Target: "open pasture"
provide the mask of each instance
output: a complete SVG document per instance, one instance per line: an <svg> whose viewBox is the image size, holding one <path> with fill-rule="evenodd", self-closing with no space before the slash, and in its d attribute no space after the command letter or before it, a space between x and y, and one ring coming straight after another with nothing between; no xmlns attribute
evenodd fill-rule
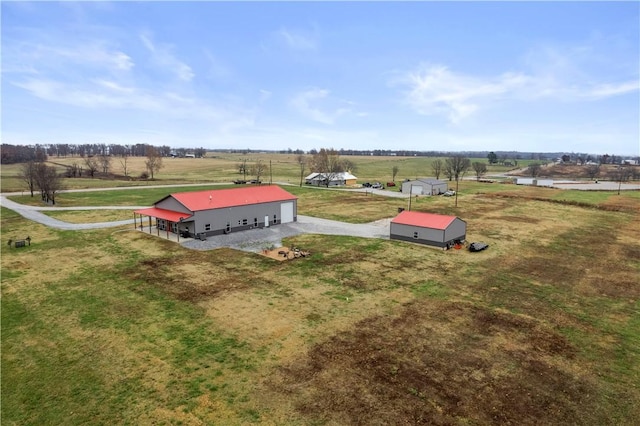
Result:
<svg viewBox="0 0 640 426"><path fill-rule="evenodd" d="M153 181L138 179L145 170L145 157L129 157L127 161L127 177L125 177L120 157L112 157L110 171L112 175L107 178L99 173L93 178L84 175L79 178L68 178L64 180L66 189L101 188L127 186L142 186L162 184L213 183L230 182L243 176L239 171L238 165L245 159L249 167L259 160L271 168L260 178L264 182L277 182L293 184L300 184L300 170L295 154L235 153L210 153L204 158L164 158L162 168ZM360 183L368 181L373 182L378 181L385 183L392 180L392 167L397 166L399 170L395 182L418 177L433 176L431 165L434 157L344 156L356 165L355 173ZM17 192L25 190L25 184L19 179L20 165L2 165L0 185L1 192ZM76 164L83 168L84 159L80 157L50 157L47 165L55 165L62 174L65 170L65 166ZM489 173L507 172L511 168L495 165L489 167ZM306 166L304 176L310 174L311 170ZM256 177L248 174L247 179ZM487 159L476 159L481 162Z"/></svg>
<svg viewBox="0 0 640 426"><path fill-rule="evenodd" d="M57 231L32 223L2 208L2 419L3 424L120 423L149 424L525 424L634 424L640 413L640 210L636 193L621 196L593 194L579 203L564 203L555 190L461 181L458 209L448 197L424 197L413 200L413 209L458 215L468 222L468 240L489 242L489 250L475 255L464 250L443 251L404 242L302 234L284 242L312 251L312 257L283 263L255 254L223 249L199 253L126 227L82 232ZM355 222L393 216L408 200L287 186L300 200L300 213ZM137 203L160 195L113 190L108 202ZM9 250L5 239L32 236L32 246ZM84 205L92 200L63 196L71 204Z"/></svg>

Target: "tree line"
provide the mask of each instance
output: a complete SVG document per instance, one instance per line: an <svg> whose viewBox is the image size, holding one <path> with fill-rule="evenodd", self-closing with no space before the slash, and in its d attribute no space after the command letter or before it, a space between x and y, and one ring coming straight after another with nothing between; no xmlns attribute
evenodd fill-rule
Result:
<svg viewBox="0 0 640 426"><path fill-rule="evenodd" d="M30 161L45 161L49 158L58 157L80 157L80 158L105 156L114 157L129 157L127 156L140 157L147 156L147 152L152 146L161 157L168 157L173 156L180 157L184 157L191 153L196 157L203 157L206 153L206 148L181 148L173 149L167 145L159 146L154 146L147 144L122 145L118 144L82 144L76 145L72 144L26 145L21 145L1 144L0 164L11 164L22 163Z"/></svg>

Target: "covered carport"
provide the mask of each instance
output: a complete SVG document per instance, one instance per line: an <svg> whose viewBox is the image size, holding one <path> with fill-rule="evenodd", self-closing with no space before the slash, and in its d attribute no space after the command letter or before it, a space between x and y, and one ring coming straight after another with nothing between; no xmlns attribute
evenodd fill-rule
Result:
<svg viewBox="0 0 640 426"><path fill-rule="evenodd" d="M134 227L143 231L145 226L143 217L147 215L149 231L150 235L154 226L159 237L161 229L165 231L167 239L170 239L170 233L176 234L178 243L180 238L180 231L189 231L189 219L191 215L185 213L154 207L134 211ZM138 226L138 214L140 217L140 221ZM152 218L155 218L155 224L153 223Z"/></svg>

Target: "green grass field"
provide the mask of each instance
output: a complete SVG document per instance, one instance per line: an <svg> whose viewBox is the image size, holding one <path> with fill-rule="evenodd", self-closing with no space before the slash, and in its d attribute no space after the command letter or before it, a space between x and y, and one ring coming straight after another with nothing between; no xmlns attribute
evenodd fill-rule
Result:
<svg viewBox="0 0 640 426"><path fill-rule="evenodd" d="M198 252L126 227L87 231L56 231L27 220L4 208L0 211L2 335L1 422L10 425L75 424L328 424L537 424L634 425L640 413L640 199L637 192L616 194L557 190L461 181L457 209L451 197L423 197L413 200L413 209L458 215L468 223L468 240L489 242L489 249L476 255L463 250L442 251L404 242L335 236L301 235L284 242L312 251L312 257L282 263L256 254L226 249ZM357 223L393 216L407 201L355 193L286 186L299 200L299 213ZM109 191L60 195L60 206L146 205L182 188ZM96 212L53 212L52 216L69 221L97 221ZM28 235L33 239L30 247L10 249L5 242ZM366 167L381 171L389 166L381 160ZM105 211L112 219L128 212Z"/></svg>

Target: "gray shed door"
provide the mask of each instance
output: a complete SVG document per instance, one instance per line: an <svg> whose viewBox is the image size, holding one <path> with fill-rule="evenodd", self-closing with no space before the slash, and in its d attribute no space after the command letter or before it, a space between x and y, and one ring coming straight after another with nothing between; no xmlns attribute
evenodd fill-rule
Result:
<svg viewBox="0 0 640 426"><path fill-rule="evenodd" d="M292 202L281 203L281 213L280 215L281 219L281 223L288 223L293 222L294 218L294 203Z"/></svg>
<svg viewBox="0 0 640 426"><path fill-rule="evenodd" d="M419 185L412 185L411 190L411 194L414 195L421 195L422 193L423 187Z"/></svg>

